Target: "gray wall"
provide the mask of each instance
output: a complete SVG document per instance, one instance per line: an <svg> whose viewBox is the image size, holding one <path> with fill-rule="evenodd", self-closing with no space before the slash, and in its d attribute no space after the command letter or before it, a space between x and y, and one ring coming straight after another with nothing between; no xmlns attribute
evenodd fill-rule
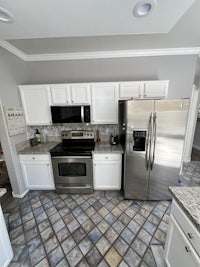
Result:
<svg viewBox="0 0 200 267"><path fill-rule="evenodd" d="M7 130L3 109L3 107L16 107L21 106L17 84L26 83L28 79L27 67L25 62L24 62L15 56L0 47L0 109L0 138L2 145L10 179L12 187L13 193L16 195L21 195L25 190L23 182L22 177L21 169L19 163L18 156L16 153L15 145L27 139L26 134L21 134L9 137Z"/></svg>
<svg viewBox="0 0 200 267"><path fill-rule="evenodd" d="M100 59L84 60L62 61L30 62L28 63L29 83L45 83L80 82L94 82L140 80L170 80L169 92L168 96L169 98L184 97L189 97L191 93L195 70L197 60L197 56L187 55L189 56L163 56L135 58Z"/></svg>
<svg viewBox="0 0 200 267"><path fill-rule="evenodd" d="M197 122L195 132L194 140L193 145L196 149L200 150L200 119L198 119Z"/></svg>

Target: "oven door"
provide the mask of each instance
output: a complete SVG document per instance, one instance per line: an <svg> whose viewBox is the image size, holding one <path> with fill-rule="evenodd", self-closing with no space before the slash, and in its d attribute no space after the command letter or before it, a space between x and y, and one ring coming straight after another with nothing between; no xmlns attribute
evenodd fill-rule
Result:
<svg viewBox="0 0 200 267"><path fill-rule="evenodd" d="M58 156L60 157L52 157L52 163L55 183L56 191L62 193L92 193L93 191L93 186L92 163L92 158L88 156L89 157L75 156L62 156L64 157Z"/></svg>

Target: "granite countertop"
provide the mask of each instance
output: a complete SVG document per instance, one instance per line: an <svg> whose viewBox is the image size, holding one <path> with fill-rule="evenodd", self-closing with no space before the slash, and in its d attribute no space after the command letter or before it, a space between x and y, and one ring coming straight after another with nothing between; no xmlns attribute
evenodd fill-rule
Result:
<svg viewBox="0 0 200 267"><path fill-rule="evenodd" d="M180 206L185 212L191 220L195 225L200 232L200 187L169 187L169 189L173 196Z"/></svg>
<svg viewBox="0 0 200 267"><path fill-rule="evenodd" d="M101 143L96 143L95 146L94 153L118 153L122 154L124 152L122 147L121 144L115 145L110 145L110 143L108 142L99 142Z"/></svg>
<svg viewBox="0 0 200 267"><path fill-rule="evenodd" d="M28 146L24 148L23 148L20 150L18 150L18 154L45 154L49 153L49 149L50 150L59 143L57 142L49 142L45 143L46 144L42 143L34 146Z"/></svg>
<svg viewBox="0 0 200 267"><path fill-rule="evenodd" d="M40 144L33 146L28 145L20 149L18 149L18 154L44 154L49 153L49 149L50 150L60 142L48 142L44 144ZM101 142L95 145L94 153L118 153L122 154L123 152L122 146L120 144L116 145L110 145L110 143L108 142Z"/></svg>

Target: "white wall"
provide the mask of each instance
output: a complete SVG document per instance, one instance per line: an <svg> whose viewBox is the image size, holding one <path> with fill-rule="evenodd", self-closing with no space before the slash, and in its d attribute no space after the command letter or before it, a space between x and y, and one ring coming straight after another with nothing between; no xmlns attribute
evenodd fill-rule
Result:
<svg viewBox="0 0 200 267"><path fill-rule="evenodd" d="M184 97L190 97L191 93L197 58L197 56L188 55L186 56L161 56L153 57L131 58L103 59L63 61L30 62L28 63L29 83L50 83L73 82L92 82L138 80L170 80L169 91L169 98Z"/></svg>
<svg viewBox="0 0 200 267"><path fill-rule="evenodd" d="M17 84L26 83L28 79L28 76L26 63L21 60L7 51L0 47L0 126L0 138L2 145L9 175L10 180L12 188L14 195L21 195L25 190L22 178L21 168L20 167L17 153L16 152L15 145L27 139L26 134L21 134L9 137L7 130L3 109L3 107L16 107L21 106Z"/></svg>

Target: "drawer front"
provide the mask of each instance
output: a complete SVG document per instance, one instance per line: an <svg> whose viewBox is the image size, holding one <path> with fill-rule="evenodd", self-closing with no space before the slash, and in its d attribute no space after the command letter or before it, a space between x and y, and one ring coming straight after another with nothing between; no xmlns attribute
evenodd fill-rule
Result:
<svg viewBox="0 0 200 267"><path fill-rule="evenodd" d="M115 160L120 161L121 159L121 154L110 154L112 153L108 154L108 153L106 154L95 154L94 153L93 158L96 162L96 160L104 160L117 161Z"/></svg>
<svg viewBox="0 0 200 267"><path fill-rule="evenodd" d="M25 155L21 154L19 155L20 161L49 161L50 159L48 154L23 154Z"/></svg>
<svg viewBox="0 0 200 267"><path fill-rule="evenodd" d="M176 221L173 216L171 216L170 229L170 239L166 249L166 260L167 266L172 267L182 267L180 266L187 267L199 267L200 265L200 259L199 257L193 248L193 247L184 234Z"/></svg>
<svg viewBox="0 0 200 267"><path fill-rule="evenodd" d="M185 234L190 242L191 243L198 254L200 257L200 234L196 228L193 224L188 218L187 216L183 211L178 205L176 201L173 200L172 209L171 213L177 221Z"/></svg>

